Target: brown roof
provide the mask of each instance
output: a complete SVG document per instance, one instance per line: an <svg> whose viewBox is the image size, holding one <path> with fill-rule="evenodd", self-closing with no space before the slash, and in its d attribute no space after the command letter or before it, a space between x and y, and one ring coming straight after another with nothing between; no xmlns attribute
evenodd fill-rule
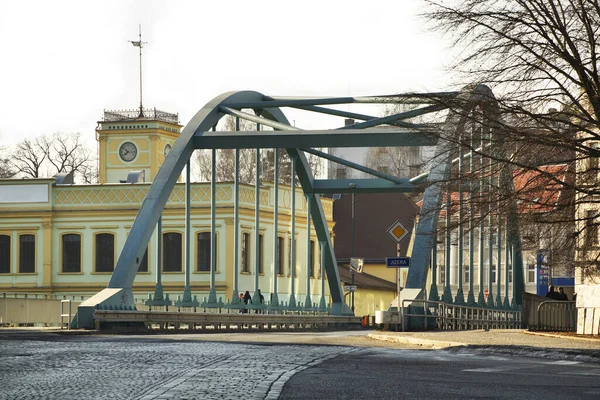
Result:
<svg viewBox="0 0 600 400"><path fill-rule="evenodd" d="M517 169L513 173L513 179L517 201L517 207L519 212L532 212L541 213L554 211L557 207L567 205L571 198L572 191L567 187L573 184L574 174L567 164L538 166L536 170ZM458 192L451 192L451 208L452 212L457 212L459 196ZM440 210L440 217L445 216L445 207ZM422 207L422 200L416 203L418 207ZM444 194L443 205L447 196Z"/></svg>

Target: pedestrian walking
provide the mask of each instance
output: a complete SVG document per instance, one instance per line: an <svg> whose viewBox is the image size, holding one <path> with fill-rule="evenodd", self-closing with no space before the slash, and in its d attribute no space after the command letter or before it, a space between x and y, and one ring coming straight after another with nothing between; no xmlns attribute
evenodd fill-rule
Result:
<svg viewBox="0 0 600 400"><path fill-rule="evenodd" d="M250 291L245 291L243 298L244 304L251 304L251 300L252 298L249 292ZM244 312L247 313L248 313L248 308L246 308Z"/></svg>

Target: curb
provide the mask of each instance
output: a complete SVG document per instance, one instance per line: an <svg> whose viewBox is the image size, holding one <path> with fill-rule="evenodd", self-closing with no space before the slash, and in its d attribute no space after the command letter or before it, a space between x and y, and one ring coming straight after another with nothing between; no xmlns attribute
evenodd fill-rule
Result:
<svg viewBox="0 0 600 400"><path fill-rule="evenodd" d="M429 347L433 348L440 349L451 347L463 346L467 346L469 344L464 343L448 341L435 340L418 338L389 334L373 333L369 333L367 337L377 340L387 341L401 343L410 344Z"/></svg>
<svg viewBox="0 0 600 400"><path fill-rule="evenodd" d="M559 333L551 333L525 330L523 333L536 336L541 336L559 338L569 340L584 341L591 342L595 342L599 344L600 347L600 339L598 339L587 337L582 337L566 335L562 335Z"/></svg>

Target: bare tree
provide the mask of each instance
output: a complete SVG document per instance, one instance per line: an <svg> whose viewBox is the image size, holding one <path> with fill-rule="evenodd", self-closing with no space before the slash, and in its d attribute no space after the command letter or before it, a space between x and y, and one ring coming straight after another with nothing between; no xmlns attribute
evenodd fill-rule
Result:
<svg viewBox="0 0 600 400"><path fill-rule="evenodd" d="M5 154L5 148L0 148L0 178L12 178L16 173L12 167L11 166L9 157Z"/></svg>
<svg viewBox="0 0 600 400"><path fill-rule="evenodd" d="M54 176L58 173L66 173L73 172L74 178L87 183L94 183L97 179L97 169L95 163L93 151L85 146L79 133L71 134L55 133L50 136L46 135L32 139L25 139L17 144L9 160L11 167L18 171L17 176L35 178Z"/></svg>
<svg viewBox="0 0 600 400"><path fill-rule="evenodd" d="M235 177L235 149L217 149L216 154L216 181L233 181ZM256 149L240 149L240 182L250 184L255 183ZM201 181L210 181L212 165L212 150L197 150L194 157L197 177ZM261 149L261 181L274 182L274 149ZM285 149L279 149L278 155L279 165L279 182L285 184L291 184L291 161ZM306 154L309 166L314 175L320 174L321 170L320 158L311 154ZM236 131L235 117L227 116L221 120L219 128L225 131ZM253 131L257 128L255 123L247 120L239 119L239 131ZM261 127L261 130L273 130L268 127Z"/></svg>
<svg viewBox="0 0 600 400"><path fill-rule="evenodd" d="M559 250L570 254L560 262L573 264L573 248L588 255L587 260L594 264L599 261L600 253L589 250L598 243L598 213L582 213L586 208L598 209L598 152L596 143L600 140L600 87L598 43L600 28L600 3L596 0L456 0L446 1L426 0L428 6L425 15L435 30L444 32L453 39L453 48L460 50L450 69L454 79L461 86L474 82L489 85L499 99L502 136L487 150L482 148L481 153L494 161L497 166L510 165L513 170L535 172L545 178L540 181L547 188L555 184L554 190L570 191L572 201L564 203L553 218L527 216L534 223L566 227L575 237L560 239L572 248ZM578 179L563 179L541 168L542 164L561 161L573 171L577 165ZM533 201L538 199L515 193L517 198ZM461 142L462 146L469 149L468 143Z"/></svg>

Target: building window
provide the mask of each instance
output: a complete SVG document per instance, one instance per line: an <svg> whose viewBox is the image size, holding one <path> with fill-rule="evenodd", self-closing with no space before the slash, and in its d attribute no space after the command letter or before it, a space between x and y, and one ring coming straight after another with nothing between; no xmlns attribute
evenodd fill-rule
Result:
<svg viewBox="0 0 600 400"><path fill-rule="evenodd" d="M534 262L531 262L527 264L527 275L528 283L535 283L535 279L536 265Z"/></svg>
<svg viewBox="0 0 600 400"><path fill-rule="evenodd" d="M182 234L175 232L163 233L163 272L182 272Z"/></svg>
<svg viewBox="0 0 600 400"><path fill-rule="evenodd" d="M264 250L264 244L263 235L259 235L259 254L257 270L259 274L263 274L264 272L263 266L264 264L263 260Z"/></svg>
<svg viewBox="0 0 600 400"><path fill-rule="evenodd" d="M210 272L211 268L211 242L210 238L211 234L210 232L202 232L197 234L197 271L204 272Z"/></svg>
<svg viewBox="0 0 600 400"><path fill-rule="evenodd" d="M11 272L10 261L10 254L11 240L10 236L6 235L0 235L0 274L6 274Z"/></svg>
<svg viewBox="0 0 600 400"><path fill-rule="evenodd" d="M336 171L336 179L347 179L347 169L345 168L337 168Z"/></svg>
<svg viewBox="0 0 600 400"><path fill-rule="evenodd" d="M463 283L469 283L470 266L468 265L463 265L463 276L464 278Z"/></svg>
<svg viewBox="0 0 600 400"><path fill-rule="evenodd" d="M103 233L95 235L95 272L113 272L114 268L114 234Z"/></svg>
<svg viewBox="0 0 600 400"><path fill-rule="evenodd" d="M492 265L492 282L495 283L497 282L497 276L496 265Z"/></svg>
<svg viewBox="0 0 600 400"><path fill-rule="evenodd" d="M288 246L289 252L288 256L289 272L291 275L293 271L293 273L296 278L297 274L296 276L296 271L295 258L293 261L292 256L293 252L295 257L295 252L296 251L292 252L292 241L291 236L288 240ZM295 251L295 247L296 241L293 241L294 247Z"/></svg>
<svg viewBox="0 0 600 400"><path fill-rule="evenodd" d="M587 210L585 222L586 226L585 233L585 244L586 248L598 245L598 227L596 219L597 215L597 210Z"/></svg>
<svg viewBox="0 0 600 400"><path fill-rule="evenodd" d="M510 265L506 268L508 268L508 279L509 283L512 283L513 281L513 275L512 266Z"/></svg>
<svg viewBox="0 0 600 400"><path fill-rule="evenodd" d="M242 268L241 272L248 273L250 273L249 259L250 255L250 234L248 233L244 233L242 234L241 253L241 260Z"/></svg>
<svg viewBox="0 0 600 400"><path fill-rule="evenodd" d="M62 236L62 273L77 273L81 272L81 235L77 234L66 234Z"/></svg>
<svg viewBox="0 0 600 400"><path fill-rule="evenodd" d="M138 267L138 271L136 272L147 272L149 271L148 260L148 247L146 247L146 249L141 261Z"/></svg>
<svg viewBox="0 0 600 400"><path fill-rule="evenodd" d="M438 265L439 277L439 284L445 284L445 266L443 265Z"/></svg>
<svg viewBox="0 0 600 400"><path fill-rule="evenodd" d="M283 275L284 273L284 238L282 237L278 237L277 242L277 274L279 275Z"/></svg>
<svg viewBox="0 0 600 400"><path fill-rule="evenodd" d="M19 273L35 273L35 236L30 234L19 235Z"/></svg>
<svg viewBox="0 0 600 400"><path fill-rule="evenodd" d="M314 263L315 255L315 241L311 240L310 243L310 251L308 263L310 277L314 277L315 275L315 267L314 269L315 261Z"/></svg>

